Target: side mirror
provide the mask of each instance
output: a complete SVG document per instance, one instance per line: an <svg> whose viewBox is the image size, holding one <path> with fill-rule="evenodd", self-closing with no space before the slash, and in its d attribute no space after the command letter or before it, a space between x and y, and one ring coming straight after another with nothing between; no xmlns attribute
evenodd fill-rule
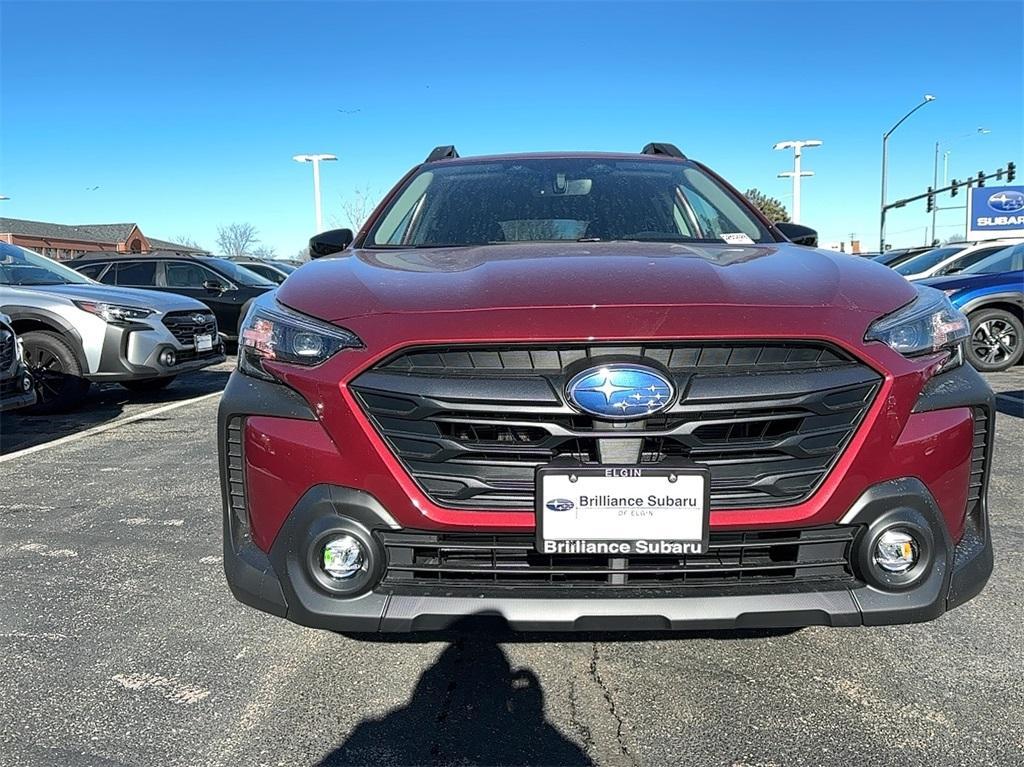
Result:
<svg viewBox="0 0 1024 767"><path fill-rule="evenodd" d="M355 238L351 229L336 229L326 231L316 235L309 240L309 250L310 258L314 259L340 252L349 247Z"/></svg>
<svg viewBox="0 0 1024 767"><path fill-rule="evenodd" d="M814 230L808 227L798 224L786 222L779 222L775 224L776 228L794 244L811 247L817 247L818 243L818 233Z"/></svg>
<svg viewBox="0 0 1024 767"><path fill-rule="evenodd" d="M227 290L227 286L218 280L204 280L203 287L204 289L211 292L223 293Z"/></svg>

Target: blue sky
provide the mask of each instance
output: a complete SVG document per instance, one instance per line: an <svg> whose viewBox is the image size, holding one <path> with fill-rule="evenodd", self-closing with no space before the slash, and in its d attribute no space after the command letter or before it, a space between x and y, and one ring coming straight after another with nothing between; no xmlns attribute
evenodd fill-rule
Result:
<svg viewBox="0 0 1024 767"><path fill-rule="evenodd" d="M890 140L890 198L917 193L931 183L934 142L988 127L992 133L953 145L949 175L959 177L1024 160L1024 55L1019 34L1024 22L1021 2L582 3L191 3L5 2L0 6L0 194L0 215L68 223L138 222L149 235L167 239L187 234L212 249L218 224L249 221L281 256L298 252L314 229L310 168L289 159L298 152L334 152L341 161L324 166L323 194L326 224L345 225L340 200L363 188L378 197L436 144L455 143L462 154L560 149L637 150L650 140L672 141L743 189L753 186L789 202L789 182L775 175L791 166L791 154L770 149L779 139L818 138L825 146L806 152L805 168L817 173L803 185L803 222L819 229L823 240L847 240L852 232L877 248L881 133L929 92L938 98L907 121ZM930 219L921 203L891 214L888 239L896 245L921 242ZM940 214L941 238L963 230L963 211Z"/></svg>

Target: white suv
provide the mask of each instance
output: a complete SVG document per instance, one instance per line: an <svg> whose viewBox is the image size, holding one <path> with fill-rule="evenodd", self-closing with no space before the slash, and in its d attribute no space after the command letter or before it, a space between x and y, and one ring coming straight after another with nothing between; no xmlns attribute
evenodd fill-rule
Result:
<svg viewBox="0 0 1024 767"><path fill-rule="evenodd" d="M929 250L895 266L894 270L911 281L955 274L1006 247L1024 242L1024 238L1005 238L1001 239L972 243L965 242L954 243Z"/></svg>

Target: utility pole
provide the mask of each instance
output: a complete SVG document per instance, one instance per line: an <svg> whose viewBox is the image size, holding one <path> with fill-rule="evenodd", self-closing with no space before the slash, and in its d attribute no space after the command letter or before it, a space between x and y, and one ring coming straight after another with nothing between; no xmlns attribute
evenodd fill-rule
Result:
<svg viewBox="0 0 1024 767"><path fill-rule="evenodd" d="M314 196L314 201L316 225L316 233L323 232L322 206L320 188L320 170L319 165L321 161L337 161L337 156L330 154L314 154L312 155L297 155L293 156L293 160L302 163L310 162L313 166Z"/></svg>
<svg viewBox="0 0 1024 767"><path fill-rule="evenodd" d="M793 194L792 211L792 223L799 223L801 214L801 199L800 195L801 185L800 181L802 177L814 176L813 171L801 171L802 148L807 147L814 147L822 145L822 140L789 140L776 143L772 149L781 150L792 148L794 152L794 167L793 171L782 172L778 174L779 178L791 177Z"/></svg>

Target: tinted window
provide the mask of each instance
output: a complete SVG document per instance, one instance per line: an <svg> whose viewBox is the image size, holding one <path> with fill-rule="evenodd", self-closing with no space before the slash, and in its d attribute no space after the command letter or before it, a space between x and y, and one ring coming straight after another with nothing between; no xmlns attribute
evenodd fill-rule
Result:
<svg viewBox="0 0 1024 767"><path fill-rule="evenodd" d="M967 245L959 245L934 249L918 255L894 267L895 271L903 275L911 275L928 270L964 249Z"/></svg>
<svg viewBox="0 0 1024 767"><path fill-rule="evenodd" d="M244 264L244 267L260 276L277 283L283 282L285 276L271 268L260 264Z"/></svg>
<svg viewBox="0 0 1024 767"><path fill-rule="evenodd" d="M693 164L656 160L627 160L571 157L567 158L523 158L428 165L410 179L366 238L368 247L422 247L463 246L520 241L629 240L674 242L703 241L722 243L726 234L748 237L751 242L773 242L771 235L740 200Z"/></svg>
<svg viewBox="0 0 1024 767"><path fill-rule="evenodd" d="M232 281L243 286L256 287L268 286L275 287L274 283L244 267L229 261L217 258L207 258L206 261ZM224 277L220 277L221 281L224 282Z"/></svg>
<svg viewBox="0 0 1024 767"><path fill-rule="evenodd" d="M136 261L138 262L120 263L116 264L116 284L120 286L129 286L150 287L155 286L156 261Z"/></svg>
<svg viewBox="0 0 1024 767"><path fill-rule="evenodd" d="M169 261L164 264L165 278L165 286L175 288L190 288L201 289L205 281L214 280L224 283L224 279L213 272L195 263L182 261Z"/></svg>
<svg viewBox="0 0 1024 767"><path fill-rule="evenodd" d="M91 263L83 266L77 269L79 273L84 275L93 279L97 279L99 275L108 264L101 262L99 263Z"/></svg>

